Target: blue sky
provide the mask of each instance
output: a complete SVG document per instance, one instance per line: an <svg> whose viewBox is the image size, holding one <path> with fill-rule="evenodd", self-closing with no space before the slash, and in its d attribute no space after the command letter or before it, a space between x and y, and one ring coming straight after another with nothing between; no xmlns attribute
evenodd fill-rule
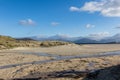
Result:
<svg viewBox="0 0 120 80"><path fill-rule="evenodd" d="M0 0L0 35L6 35L16 37L36 36L41 35L51 36L53 35L60 34L72 36L106 36L115 34L120 32L120 0Z"/></svg>

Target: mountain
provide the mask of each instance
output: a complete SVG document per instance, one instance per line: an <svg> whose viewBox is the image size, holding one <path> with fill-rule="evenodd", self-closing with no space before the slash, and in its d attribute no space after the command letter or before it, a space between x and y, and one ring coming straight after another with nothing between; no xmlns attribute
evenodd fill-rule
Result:
<svg viewBox="0 0 120 80"><path fill-rule="evenodd" d="M31 36L33 37L28 37L34 40L43 41L47 39L49 37L41 36Z"/></svg>
<svg viewBox="0 0 120 80"><path fill-rule="evenodd" d="M87 38L84 38L74 41L74 43L81 44L90 43L90 44L94 43L98 43L98 41Z"/></svg>
<svg viewBox="0 0 120 80"><path fill-rule="evenodd" d="M120 34L117 34L113 36L113 38L116 43L120 42Z"/></svg>
<svg viewBox="0 0 120 80"><path fill-rule="evenodd" d="M98 40L98 38L93 38L95 37L91 38L93 37L84 37L81 39L74 41L76 43L120 43L120 33L116 34L112 36L102 38Z"/></svg>
<svg viewBox="0 0 120 80"><path fill-rule="evenodd" d="M81 44L79 43L120 43L120 33L117 34L112 36L100 38L98 37L100 36L96 37L89 37L91 36L83 37L72 37L65 35L60 35L60 34L52 36L47 37L45 36L34 36L29 38L31 39L41 41L50 41L48 40L54 41L55 40L60 41L64 41L77 43Z"/></svg>
<svg viewBox="0 0 120 80"><path fill-rule="evenodd" d="M120 43L120 33L119 33L115 35L110 37L107 37L101 40L100 43Z"/></svg>
<svg viewBox="0 0 120 80"><path fill-rule="evenodd" d="M36 41L34 39L28 38L16 38L16 40L28 41Z"/></svg>
<svg viewBox="0 0 120 80"><path fill-rule="evenodd" d="M66 35L58 35L60 34L53 36L47 38L48 40L52 40L65 41L69 41L69 39L70 37Z"/></svg>
<svg viewBox="0 0 120 80"><path fill-rule="evenodd" d="M72 37L65 35L56 35L54 36L48 37L48 40L52 40L65 41L72 42L81 38L83 37Z"/></svg>
<svg viewBox="0 0 120 80"><path fill-rule="evenodd" d="M79 37L72 37L65 35L61 35L57 34L57 35L47 37L43 36L34 36L30 38L32 39L42 41L52 40L51 41L53 40L62 41L72 42L77 43L96 43L98 41L94 40L90 39L92 38Z"/></svg>
<svg viewBox="0 0 120 80"><path fill-rule="evenodd" d="M79 39L83 37L69 37L71 36L57 34L57 35L47 37L45 36L34 36L30 38L32 39L42 41L53 40L62 41L66 41L71 42Z"/></svg>

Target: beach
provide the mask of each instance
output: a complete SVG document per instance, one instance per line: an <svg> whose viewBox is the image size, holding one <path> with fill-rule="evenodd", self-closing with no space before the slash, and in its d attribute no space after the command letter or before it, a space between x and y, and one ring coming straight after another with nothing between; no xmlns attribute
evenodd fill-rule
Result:
<svg viewBox="0 0 120 80"><path fill-rule="evenodd" d="M115 51L119 51L120 49L120 44L83 44L79 45L73 44L70 44L61 46L49 47L45 47L31 48L16 48L11 50L14 51L22 51L27 52L31 52L35 53L33 52L40 53L38 52L43 53L55 54L56 56L56 54L59 55L72 55L87 54L97 54L95 53L99 54L98 53L106 52Z"/></svg>
<svg viewBox="0 0 120 80"><path fill-rule="evenodd" d="M0 53L0 78L5 79L23 78L39 78L37 77L48 78L45 80L83 80L83 77L77 79L71 78L50 78L49 79L48 74L53 73L59 71L73 70L80 71L93 70L102 69L107 67L114 66L120 64L120 56L118 55L107 56L86 58L78 58L59 60L55 60L55 57L51 56L44 56L37 55L35 54L34 53L47 53L52 55L69 56L73 56L83 54L83 53L87 55L88 54L98 54L104 52L119 51L120 49L120 45L118 44L99 44L101 45L94 44L80 45L71 44L67 45L53 47L50 47L28 48L21 47L12 49L5 50L1 50ZM28 54L24 54L23 52L28 52ZM40 63L39 61L48 61ZM33 53L33 54L29 54L29 52L32 53ZM14 64L20 64L18 65L13 65ZM12 65L13 66L6 66L8 65ZM52 60L54 61L51 61ZM38 61L38 64L37 62Z"/></svg>

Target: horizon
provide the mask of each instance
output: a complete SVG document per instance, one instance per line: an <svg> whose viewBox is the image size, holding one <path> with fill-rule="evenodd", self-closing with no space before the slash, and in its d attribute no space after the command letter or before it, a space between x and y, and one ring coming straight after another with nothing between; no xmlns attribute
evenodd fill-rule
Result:
<svg viewBox="0 0 120 80"><path fill-rule="evenodd" d="M20 0L0 0L0 16L1 14L0 23L0 35L3 35L15 37L20 37L37 36L41 35L42 36L51 36L59 34L62 35L66 35L74 37L85 36L90 36L105 37L114 35L118 33L120 33L120 0Z"/></svg>

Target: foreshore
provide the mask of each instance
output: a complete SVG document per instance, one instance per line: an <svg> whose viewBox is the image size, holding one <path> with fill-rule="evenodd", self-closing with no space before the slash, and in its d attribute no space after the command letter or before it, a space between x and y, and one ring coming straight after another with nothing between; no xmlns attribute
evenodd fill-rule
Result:
<svg viewBox="0 0 120 80"><path fill-rule="evenodd" d="M12 49L10 50L13 51L18 51L16 52L21 51L28 52L32 52L35 53L33 52L40 53L47 53L55 55L67 56L71 55L75 55L88 54L96 54L106 52L116 51L120 51L120 44L85 44L79 45L73 44L70 44L66 45L52 47L41 47L33 48L35 47L31 48L25 47L20 47Z"/></svg>
<svg viewBox="0 0 120 80"><path fill-rule="evenodd" d="M120 56L118 55L102 57L92 58L84 58L70 59L66 59L58 61L51 62L40 64L32 64L32 63L33 62L37 61L54 60L54 57L40 56L39 56L32 54L24 54L21 52L32 52L30 53L41 52L48 53L53 55L55 54L63 56L70 55L75 55L79 54L79 55L84 53L89 54L87 53L94 54L99 54L99 52L104 52L120 50L119 48L120 46L119 44L113 44L95 45L79 45L72 44L68 45L52 47L48 47L32 48L27 48L21 47L23 48L18 48L6 50L1 50L0 53L0 66L10 65L15 64L20 64L24 63L31 62L31 63L31 64L22 65L18 66L12 66L14 67L0 69L0 78L5 79L22 78L35 78L47 76L48 78L47 80L82 80L82 78L77 79L61 78L51 78L49 79L48 74L52 72L63 71L68 70L83 71L90 70L101 69L112 66L119 65L120 63Z"/></svg>

